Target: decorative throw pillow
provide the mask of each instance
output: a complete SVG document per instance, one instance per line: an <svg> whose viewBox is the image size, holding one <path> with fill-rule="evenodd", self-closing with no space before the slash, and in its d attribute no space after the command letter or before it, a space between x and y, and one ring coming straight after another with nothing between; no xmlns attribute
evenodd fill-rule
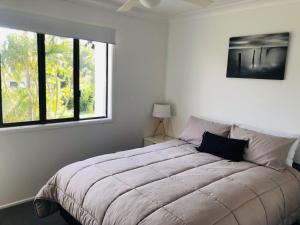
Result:
<svg viewBox="0 0 300 225"><path fill-rule="evenodd" d="M238 162L243 160L244 151L247 145L248 145L248 141L244 140L232 139L216 135L209 132L205 132L203 136L203 139L201 144L200 147L197 147L197 151L209 153L223 158L226 159Z"/></svg>
<svg viewBox="0 0 300 225"><path fill-rule="evenodd" d="M198 146L201 144L203 135L206 131L225 137L229 137L228 136L230 132L231 125L223 124L206 120L191 116L188 121L187 125L182 133L179 138L180 139Z"/></svg>
<svg viewBox="0 0 300 225"><path fill-rule="evenodd" d="M230 134L230 137L240 139L249 140L249 144L245 151L244 159L251 162L278 170L284 170L286 167L286 160L290 149L293 144L297 139L295 138L287 138L274 136L241 128L237 126L232 126Z"/></svg>

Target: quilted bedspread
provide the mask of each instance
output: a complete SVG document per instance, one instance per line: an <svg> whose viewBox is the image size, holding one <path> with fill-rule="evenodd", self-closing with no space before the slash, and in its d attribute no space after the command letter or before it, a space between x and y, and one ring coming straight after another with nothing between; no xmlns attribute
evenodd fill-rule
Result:
<svg viewBox="0 0 300 225"><path fill-rule="evenodd" d="M300 173L291 168L281 172L265 167L246 162L232 162L209 154L197 152L194 146L179 140L175 140L138 149L100 156L66 166L56 173L38 193L34 202L37 213L42 217L47 216L55 212L59 204L83 225L223 225L290 225L300 218Z"/></svg>

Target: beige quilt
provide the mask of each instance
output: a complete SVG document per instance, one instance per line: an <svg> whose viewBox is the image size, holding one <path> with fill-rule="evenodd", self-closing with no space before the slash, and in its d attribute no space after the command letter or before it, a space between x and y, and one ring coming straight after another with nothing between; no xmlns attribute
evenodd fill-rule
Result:
<svg viewBox="0 0 300 225"><path fill-rule="evenodd" d="M290 225L300 218L300 173L291 168L281 172L265 167L246 162L231 162L209 154L197 152L193 146L182 141L176 140L142 148L100 156L75 163L67 166L58 171L38 193L35 200L35 207L38 215L42 217L47 216L56 211L58 203L83 225L222 225Z"/></svg>

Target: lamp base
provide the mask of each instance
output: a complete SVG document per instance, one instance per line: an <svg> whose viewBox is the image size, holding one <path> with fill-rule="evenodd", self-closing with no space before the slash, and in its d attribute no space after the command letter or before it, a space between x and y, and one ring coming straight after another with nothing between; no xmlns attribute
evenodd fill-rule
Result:
<svg viewBox="0 0 300 225"><path fill-rule="evenodd" d="M162 128L162 133L161 135L163 139L166 137L166 131L165 126L164 119L160 119L158 124L153 134L153 138L154 136L158 136L157 134L160 127Z"/></svg>

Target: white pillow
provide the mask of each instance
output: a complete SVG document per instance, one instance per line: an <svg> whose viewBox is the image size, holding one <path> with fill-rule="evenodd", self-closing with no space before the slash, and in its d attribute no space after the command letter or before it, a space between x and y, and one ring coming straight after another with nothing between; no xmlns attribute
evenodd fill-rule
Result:
<svg viewBox="0 0 300 225"><path fill-rule="evenodd" d="M239 127L242 128L259 132L264 133L269 135L273 135L286 138L295 138L297 139L291 147L288 154L287 160L286 162L288 166L292 166L294 157L296 152L299 151L300 153L300 135L298 134L289 134L289 133L273 131L259 128L248 125L242 124L240 124Z"/></svg>

